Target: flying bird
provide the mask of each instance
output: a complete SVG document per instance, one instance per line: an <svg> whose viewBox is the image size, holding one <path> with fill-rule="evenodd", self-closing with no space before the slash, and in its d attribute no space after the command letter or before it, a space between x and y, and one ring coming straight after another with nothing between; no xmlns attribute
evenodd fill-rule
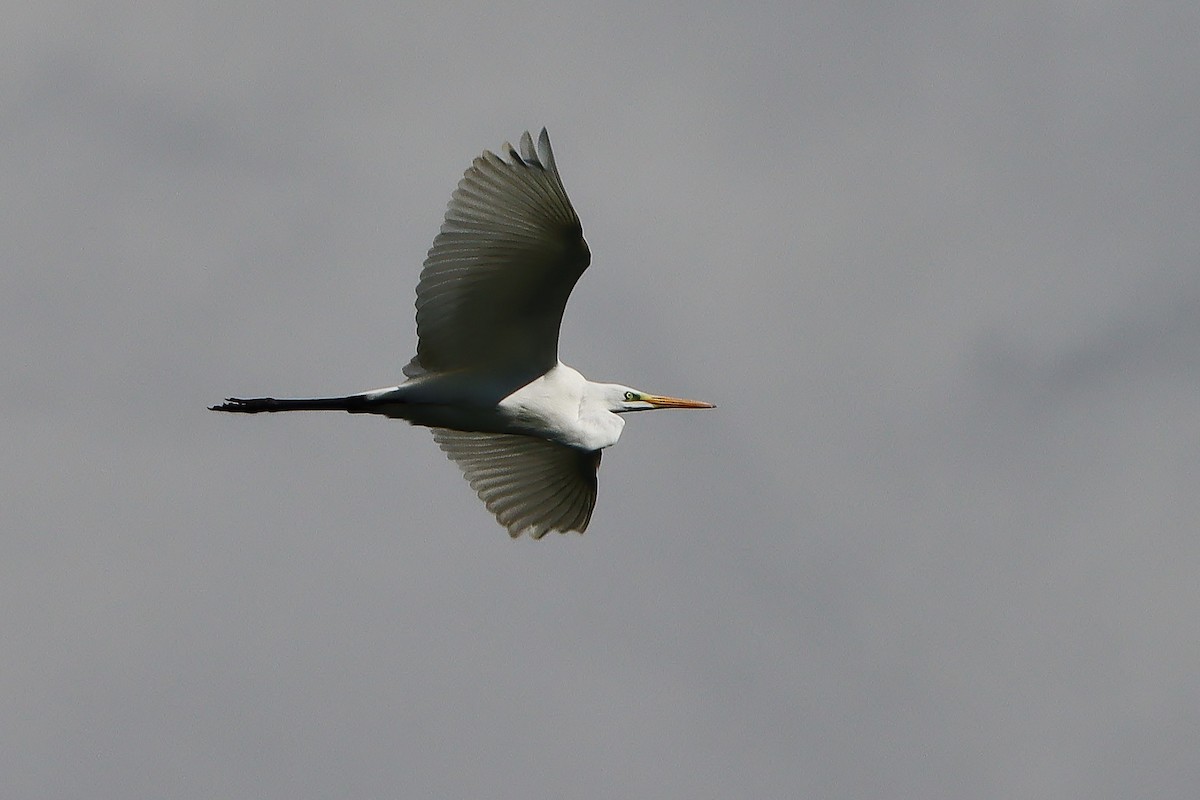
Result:
<svg viewBox="0 0 1200 800"><path fill-rule="evenodd" d="M514 538L526 533L537 539L549 532L585 531L595 506L601 451L619 441L625 412L667 408L713 408L709 403L652 394L620 384L591 382L558 359L559 328L569 294L590 262L590 251L556 166L547 132L543 127L536 146L527 131L520 140L520 152L507 143L501 148L507 159L486 151L472 163L452 195L443 223L424 262L416 291L417 353L402 370L406 380L399 385L337 397L305 398L230 398L212 410L243 413L326 410L383 415L430 428L437 444L459 468L488 509Z"/></svg>

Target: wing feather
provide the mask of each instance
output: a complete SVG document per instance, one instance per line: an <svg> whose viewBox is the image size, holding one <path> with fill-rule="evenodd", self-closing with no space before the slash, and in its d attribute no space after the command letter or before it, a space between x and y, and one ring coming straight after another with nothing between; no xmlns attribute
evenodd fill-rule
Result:
<svg viewBox="0 0 1200 800"><path fill-rule="evenodd" d="M525 532L538 539L548 532L585 531L596 503L600 451L581 451L547 440L522 435L468 432L432 427L433 437L439 446L460 468L468 481L489 510L514 538Z"/></svg>
<svg viewBox="0 0 1200 800"><path fill-rule="evenodd" d="M472 162L452 196L441 230L427 255L417 289L418 350L404 373L411 377L428 372L448 371L485 365L496 370L510 369L536 376L556 365L559 327L569 294L590 261L590 253L555 164L548 135L543 128L536 146L527 131L520 140L520 153L506 142L507 160L487 150Z"/></svg>

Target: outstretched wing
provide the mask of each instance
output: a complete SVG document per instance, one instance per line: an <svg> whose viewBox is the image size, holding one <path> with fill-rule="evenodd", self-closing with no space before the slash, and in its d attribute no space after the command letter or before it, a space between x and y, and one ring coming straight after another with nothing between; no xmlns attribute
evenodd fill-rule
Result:
<svg viewBox="0 0 1200 800"><path fill-rule="evenodd" d="M425 260L417 288L418 353L404 371L409 376L474 367L480 365L539 375L556 365L559 327L569 294L590 261L590 253L556 167L546 129L541 130L536 150L528 131L520 139L520 154L506 142L507 160L487 151L474 160L453 194L443 224Z"/></svg>
<svg viewBox="0 0 1200 800"><path fill-rule="evenodd" d="M513 538L527 532L536 539L551 531L585 531L594 508L597 494L597 471L601 458L601 451L581 451L547 440L522 435L469 432L433 427L432 432L439 447L460 467L471 486Z"/></svg>

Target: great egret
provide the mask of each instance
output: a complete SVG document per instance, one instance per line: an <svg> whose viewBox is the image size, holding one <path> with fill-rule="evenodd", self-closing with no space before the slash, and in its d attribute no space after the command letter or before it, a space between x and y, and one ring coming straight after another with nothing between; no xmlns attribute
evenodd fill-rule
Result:
<svg viewBox="0 0 1200 800"><path fill-rule="evenodd" d="M558 360L559 328L568 296L590 261L590 252L556 166L546 129L541 130L536 149L528 131L520 139L520 152L505 143L506 160L486 150L465 173L450 201L443 224L425 260L417 288L417 354L403 370L403 384L340 397L294 399L232 398L212 410L247 413L301 410L333 410L384 415L431 428L436 443L458 465L483 502L514 538L526 532L536 539L551 531L585 531L595 505L601 450L616 443L624 425L621 413L662 408L713 408L709 403L650 394L624 385L592 382Z"/></svg>

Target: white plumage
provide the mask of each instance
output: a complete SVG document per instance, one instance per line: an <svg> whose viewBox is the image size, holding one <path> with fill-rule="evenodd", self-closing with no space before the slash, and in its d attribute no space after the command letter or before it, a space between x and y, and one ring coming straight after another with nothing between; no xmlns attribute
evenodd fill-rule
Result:
<svg viewBox="0 0 1200 800"><path fill-rule="evenodd" d="M487 151L473 161L453 194L443 224L427 255L417 287L418 352L403 370L407 380L400 385L339 397L282 399L230 398L214 410L248 413L296 410L337 410L385 415L432 428L435 441L459 467L487 507L513 536L586 530L595 504L600 450L617 442L624 424L619 413L658 408L712 408L708 403L648 394L622 385L591 382L558 360L558 332L568 296L590 261L590 253L555 163L546 129L541 130L536 149L528 131L520 139L520 152L506 144L507 160Z"/></svg>

